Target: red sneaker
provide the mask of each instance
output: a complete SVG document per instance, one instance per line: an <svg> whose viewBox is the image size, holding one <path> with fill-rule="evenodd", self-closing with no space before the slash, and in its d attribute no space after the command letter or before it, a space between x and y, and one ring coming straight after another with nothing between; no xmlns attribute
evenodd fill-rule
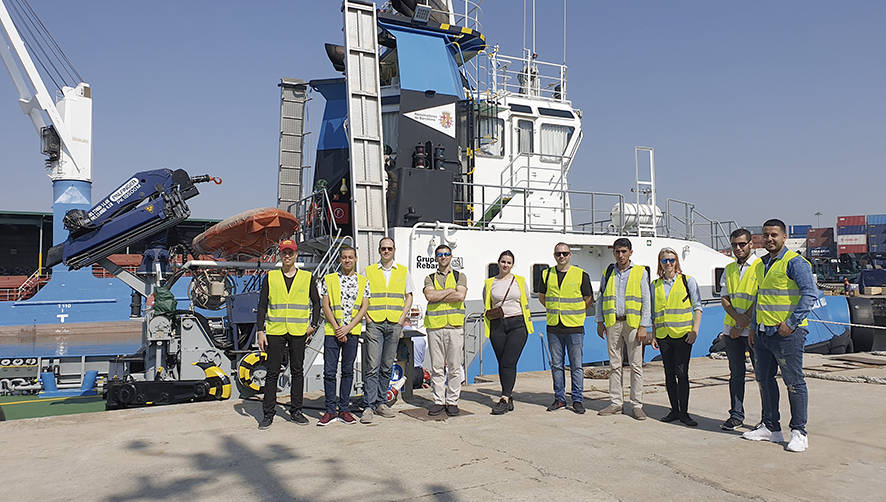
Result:
<svg viewBox="0 0 886 502"><path fill-rule="evenodd" d="M326 412L317 423L318 426L325 426L336 420L338 417L332 413Z"/></svg>
<svg viewBox="0 0 886 502"><path fill-rule="evenodd" d="M343 411L338 413L338 419L346 424L355 424L358 422L355 418L349 411Z"/></svg>

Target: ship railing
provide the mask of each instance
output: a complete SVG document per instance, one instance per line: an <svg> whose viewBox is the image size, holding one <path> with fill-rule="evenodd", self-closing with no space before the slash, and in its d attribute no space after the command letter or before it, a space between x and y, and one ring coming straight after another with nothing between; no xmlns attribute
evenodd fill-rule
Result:
<svg viewBox="0 0 886 502"><path fill-rule="evenodd" d="M326 240L328 245L336 237L340 235L340 229L335 220L331 201L327 189L321 189L302 199L290 205L287 210L297 218L299 225L295 235L295 240L301 244Z"/></svg>
<svg viewBox="0 0 886 502"><path fill-rule="evenodd" d="M739 227L737 223L731 220L721 221L715 220L706 216L697 210L694 203L677 199L668 198L666 202L666 210L664 216L664 233L667 237L698 241L699 242L710 243L711 248L721 250L728 248L730 244L730 233Z"/></svg>
<svg viewBox="0 0 886 502"><path fill-rule="evenodd" d="M482 25L480 21L480 16L482 15L481 0L452 0L453 12L436 8L432 5L429 6L432 14L441 14L450 17L452 25L469 28L482 33ZM383 12L396 12L393 7L391 1L386 1L378 8ZM460 7L464 10L459 12ZM427 2L422 2L422 4L427 4Z"/></svg>
<svg viewBox="0 0 886 502"><path fill-rule="evenodd" d="M625 204L624 195L619 193L595 192L576 190L568 190L546 187L534 187L478 184L454 181L455 205L454 223L478 230L507 230L610 235L631 235L623 221L612 221L611 212L615 206L624 214Z"/></svg>
<svg viewBox="0 0 886 502"><path fill-rule="evenodd" d="M479 91L497 98L507 95L522 96L559 102L567 102L567 78L568 68L565 64L542 61L528 49L524 49L523 57L507 56L499 53L497 44L491 49L483 52L478 58L478 73L488 75L488 81L486 90L480 86Z"/></svg>
<svg viewBox="0 0 886 502"><path fill-rule="evenodd" d="M483 312L471 312L466 314L465 323L465 340L463 345L464 367L465 373L476 358L479 358L480 374L483 375L483 347L485 339L484 334L485 330L484 317ZM462 376L466 378L467 374Z"/></svg>
<svg viewBox="0 0 886 502"><path fill-rule="evenodd" d="M503 170L500 175L500 183L504 186L533 188L538 187L558 189L563 189L572 159L572 155L558 155L546 153L525 152L516 155Z"/></svg>

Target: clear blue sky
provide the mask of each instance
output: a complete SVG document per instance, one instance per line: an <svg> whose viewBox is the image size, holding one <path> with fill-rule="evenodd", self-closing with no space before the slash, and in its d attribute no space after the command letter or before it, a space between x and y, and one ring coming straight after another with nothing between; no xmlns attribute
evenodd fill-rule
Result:
<svg viewBox="0 0 886 502"><path fill-rule="evenodd" d="M570 178L575 189L625 193L633 183L633 145L655 146L659 196L691 200L707 215L757 226L767 217L781 217L789 224L816 224L815 211L822 211L822 226L834 225L836 215L886 213L884 145L886 136L886 2L763 1L599 2L569 0L568 32L569 96L584 113L584 140ZM249 208L274 205L279 124L279 79L284 76L308 79L336 76L323 51L323 42L342 43L339 1L239 2L30 2L94 91L94 201L137 171L165 167L218 175L226 180L220 187L203 185L203 194L189 202L194 216L222 218ZM48 210L52 195L35 132L19 108L10 78L0 75L0 210ZM507 54L519 55L522 46L520 0L485 0L484 33ZM538 49L541 59L559 62L562 57L562 0L538 0ZM312 123L322 114L322 97L315 96Z"/></svg>

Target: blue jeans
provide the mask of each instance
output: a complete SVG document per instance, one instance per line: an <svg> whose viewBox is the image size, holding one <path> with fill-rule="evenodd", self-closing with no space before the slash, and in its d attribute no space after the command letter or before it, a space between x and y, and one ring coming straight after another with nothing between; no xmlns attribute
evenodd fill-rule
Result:
<svg viewBox="0 0 886 502"><path fill-rule="evenodd" d="M347 342L340 342L333 336L324 335L324 386L326 411L334 414L339 411L349 411L349 402L354 376L354 364L357 352L359 335L347 334ZM339 356L341 356L341 378L338 397L336 393L336 381Z"/></svg>
<svg viewBox="0 0 886 502"><path fill-rule="evenodd" d="M727 333L725 336L725 347L727 355L730 373L729 386L731 406L729 412L731 417L743 422L745 415L743 406L743 402L745 393L745 376L746 378L745 352L749 353L752 365L756 368L755 355L755 349L749 348L747 336L741 336L735 339L730 338Z"/></svg>
<svg viewBox="0 0 886 502"><path fill-rule="evenodd" d="M567 351L571 372L571 397L573 402L583 402L583 386L584 374L582 366L583 333L573 334L559 334L547 332L551 361L551 368L553 380L553 387L556 400L566 402L565 391L565 355Z"/></svg>
<svg viewBox="0 0 886 502"><path fill-rule="evenodd" d="M806 434L808 395L802 368L803 352L807 332L805 328L798 327L791 335L783 337L767 327L767 334L757 333L755 346L756 364L755 373L760 386L763 424L771 431L780 431L779 390L775 377L779 367L788 392L791 414L790 428Z"/></svg>
<svg viewBox="0 0 886 502"><path fill-rule="evenodd" d="M363 348L366 353L366 362L367 366L364 372L364 407L374 409L385 402L387 393L390 383L392 368L402 330L402 326L397 323L386 321L379 323L368 321L364 335Z"/></svg>

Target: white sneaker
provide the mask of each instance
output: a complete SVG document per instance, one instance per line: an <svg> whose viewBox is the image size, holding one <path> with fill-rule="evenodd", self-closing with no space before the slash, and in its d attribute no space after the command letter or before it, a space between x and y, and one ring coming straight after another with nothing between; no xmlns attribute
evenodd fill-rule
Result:
<svg viewBox="0 0 886 502"><path fill-rule="evenodd" d="M795 452L801 452L805 451L808 447L808 439L807 435L802 434L799 430L792 430L792 435L791 439L786 448L788 451Z"/></svg>
<svg viewBox="0 0 886 502"><path fill-rule="evenodd" d="M778 443L780 443L784 441L783 435L781 431L770 431L765 425L761 424L756 429L743 433L741 437L744 439L754 441L768 441Z"/></svg>

